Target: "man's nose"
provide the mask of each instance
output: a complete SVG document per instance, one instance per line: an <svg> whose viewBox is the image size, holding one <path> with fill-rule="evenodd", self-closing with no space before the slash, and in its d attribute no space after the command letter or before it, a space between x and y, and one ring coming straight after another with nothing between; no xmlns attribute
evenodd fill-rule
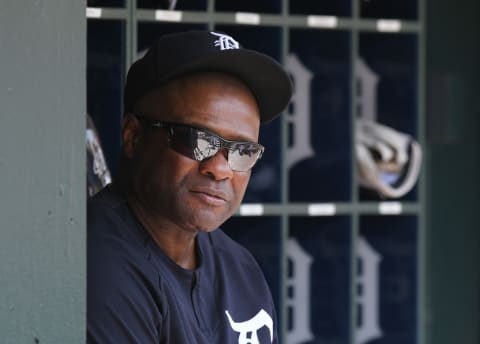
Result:
<svg viewBox="0 0 480 344"><path fill-rule="evenodd" d="M226 149L221 149L213 156L199 163L199 168L201 173L210 177L218 181L232 178L234 173L231 168L228 162L228 153Z"/></svg>

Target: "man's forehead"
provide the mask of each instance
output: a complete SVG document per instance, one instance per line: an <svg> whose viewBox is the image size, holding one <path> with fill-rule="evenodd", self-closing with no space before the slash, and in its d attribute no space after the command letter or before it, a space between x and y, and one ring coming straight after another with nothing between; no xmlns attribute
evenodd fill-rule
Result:
<svg viewBox="0 0 480 344"><path fill-rule="evenodd" d="M173 79L153 89L145 95L134 105L134 112L141 112L147 110L154 110L160 107L167 107L171 106L176 102L183 102L185 97L192 88L198 88L204 90L212 90L210 86L215 85L217 90L224 90L228 88L242 92L247 92L256 100L254 94L242 80L230 74L220 72L207 71L203 72L197 72L180 76ZM258 102L257 107L258 110Z"/></svg>

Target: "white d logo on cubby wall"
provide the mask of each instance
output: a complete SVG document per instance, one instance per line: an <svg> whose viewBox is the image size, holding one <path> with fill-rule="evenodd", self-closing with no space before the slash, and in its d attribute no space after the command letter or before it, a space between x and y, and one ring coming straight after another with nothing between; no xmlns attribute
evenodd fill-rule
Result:
<svg viewBox="0 0 480 344"><path fill-rule="evenodd" d="M287 168L289 169L298 162L315 155L314 151L311 145L311 137L310 133L311 123L311 111L310 107L311 99L311 88L310 86L313 75L311 71L304 66L295 54L290 54L287 58L285 67L291 76L294 87L290 105L288 109L287 116L288 125L291 127L291 141L288 146L286 158L287 162Z"/></svg>
<svg viewBox="0 0 480 344"><path fill-rule="evenodd" d="M289 322L292 326L287 331L287 344L300 344L311 341L314 337L311 327L311 315L310 311L311 299L310 289L311 283L311 266L314 260L313 256L303 249L295 238L290 238L287 243L287 257L291 268L287 277L287 287L289 291L286 302L288 308ZM355 344L365 344L372 340L382 337L379 318L379 264L382 258L369 244L366 239L360 236L357 242L357 296L357 318L360 320L357 325L355 333Z"/></svg>

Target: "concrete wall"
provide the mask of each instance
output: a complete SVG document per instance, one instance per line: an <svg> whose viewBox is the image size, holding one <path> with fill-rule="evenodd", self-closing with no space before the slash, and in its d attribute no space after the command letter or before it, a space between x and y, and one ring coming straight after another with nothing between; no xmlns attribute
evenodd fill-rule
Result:
<svg viewBox="0 0 480 344"><path fill-rule="evenodd" d="M30 1L0 0L0 343L85 343L85 132L85 3L81 1L43 0Z"/></svg>

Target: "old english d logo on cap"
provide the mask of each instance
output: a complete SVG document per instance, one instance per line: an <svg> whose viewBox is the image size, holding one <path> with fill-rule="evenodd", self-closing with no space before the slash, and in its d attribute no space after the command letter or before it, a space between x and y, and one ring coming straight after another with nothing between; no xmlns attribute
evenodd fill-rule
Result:
<svg viewBox="0 0 480 344"><path fill-rule="evenodd" d="M229 35L212 32L209 32L213 35L218 37L218 39L214 42L216 47L220 47L220 50L236 49L240 49L239 43L230 36Z"/></svg>

